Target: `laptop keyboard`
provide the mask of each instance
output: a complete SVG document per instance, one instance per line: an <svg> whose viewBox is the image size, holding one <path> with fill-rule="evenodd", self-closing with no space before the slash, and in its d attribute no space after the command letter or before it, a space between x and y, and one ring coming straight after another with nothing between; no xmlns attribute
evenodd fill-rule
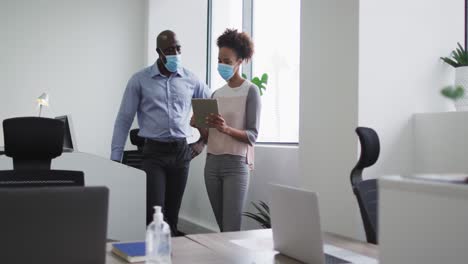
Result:
<svg viewBox="0 0 468 264"><path fill-rule="evenodd" d="M347 261L333 256L331 255L325 254L325 264L336 264L351 263Z"/></svg>

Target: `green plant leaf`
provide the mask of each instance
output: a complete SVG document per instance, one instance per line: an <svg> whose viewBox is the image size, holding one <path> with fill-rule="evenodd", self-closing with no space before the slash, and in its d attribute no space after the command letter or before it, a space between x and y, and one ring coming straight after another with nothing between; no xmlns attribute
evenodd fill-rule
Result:
<svg viewBox="0 0 468 264"><path fill-rule="evenodd" d="M462 86L459 86L455 87L455 89L454 94L455 98L459 99L463 97L465 95L465 91L463 87Z"/></svg>
<svg viewBox="0 0 468 264"><path fill-rule="evenodd" d="M261 78L261 81L266 84L268 83L268 78L269 78L267 73L264 73Z"/></svg>
<svg viewBox="0 0 468 264"><path fill-rule="evenodd" d="M241 76L243 77L241 78L247 79L247 75L244 73L243 72Z"/></svg>
<svg viewBox="0 0 468 264"><path fill-rule="evenodd" d="M459 67L459 66L455 61L450 58L446 57L441 57L442 60L446 63L452 66L453 67Z"/></svg>
<svg viewBox="0 0 468 264"><path fill-rule="evenodd" d="M252 204L258 212L264 219L268 219L269 218L269 214L262 208L254 203L252 203Z"/></svg>
<svg viewBox="0 0 468 264"><path fill-rule="evenodd" d="M261 206L266 210L264 211L268 212L269 215L270 211L269 207L265 202L261 201L260 202L260 206Z"/></svg>
<svg viewBox="0 0 468 264"><path fill-rule="evenodd" d="M256 85L259 89L260 95L262 96L264 92L265 90L266 92L266 86L265 86L268 82L268 78L269 78L267 73L263 73L261 77L262 78L257 77L253 77L251 80L252 83ZM246 79L246 75L244 74L241 75Z"/></svg>
<svg viewBox="0 0 468 264"><path fill-rule="evenodd" d="M463 66L468 66L468 54L465 48L459 43L457 43L457 48L451 52L451 56L449 57L442 57L441 59L446 63L450 65L455 68Z"/></svg>
<svg viewBox="0 0 468 264"><path fill-rule="evenodd" d="M257 222L264 228L270 228L271 226L271 225L270 221L262 218L255 214L246 212L246 213L242 214L245 216L252 219Z"/></svg>
<svg viewBox="0 0 468 264"><path fill-rule="evenodd" d="M253 206L257 211L257 213L245 212L244 211L243 216L249 217L257 222L264 228L271 228L271 222L269 208L267 204L260 200L259 205L258 205L253 202L251 203Z"/></svg>
<svg viewBox="0 0 468 264"><path fill-rule="evenodd" d="M455 59L458 63L458 65L466 65L468 62L467 54L466 53L462 47L461 47L460 43L457 43L459 47L455 51L455 55L454 57Z"/></svg>
<svg viewBox="0 0 468 264"><path fill-rule="evenodd" d="M264 219L257 215L253 213L248 212L244 212L246 213L243 213L243 215L256 221L261 224L265 224L265 219Z"/></svg>
<svg viewBox="0 0 468 264"><path fill-rule="evenodd" d="M457 44L459 48L462 53L466 53L466 52L463 46L458 42L457 43Z"/></svg>
<svg viewBox="0 0 468 264"><path fill-rule="evenodd" d="M457 87L450 86L446 86L441 90L441 94L447 98L455 101L461 98L465 95L465 91L463 87L461 86L455 86Z"/></svg>

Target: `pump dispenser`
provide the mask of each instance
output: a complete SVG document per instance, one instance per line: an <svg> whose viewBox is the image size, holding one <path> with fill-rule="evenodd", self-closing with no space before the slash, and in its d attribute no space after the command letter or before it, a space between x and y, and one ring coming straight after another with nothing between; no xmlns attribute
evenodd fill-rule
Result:
<svg viewBox="0 0 468 264"><path fill-rule="evenodd" d="M154 206L155 212L153 216L153 220L147 228L146 235L146 264L171 264L171 234L169 226L164 220L161 206Z"/></svg>

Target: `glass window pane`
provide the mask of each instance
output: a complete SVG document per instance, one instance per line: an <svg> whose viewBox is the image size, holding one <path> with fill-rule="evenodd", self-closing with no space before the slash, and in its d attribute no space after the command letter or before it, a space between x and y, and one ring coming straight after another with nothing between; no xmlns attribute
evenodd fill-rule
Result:
<svg viewBox="0 0 468 264"><path fill-rule="evenodd" d="M211 56L211 87L212 91L216 90L227 83L219 76L217 69L218 61L218 48L216 44L217 39L227 28L231 28L238 29L240 32L242 29L242 0L224 0L222 1L212 1L212 23Z"/></svg>
<svg viewBox="0 0 468 264"><path fill-rule="evenodd" d="M253 71L253 76L261 76L264 72L269 75L267 88L262 97L262 111L260 132L258 142L298 142L299 118L299 69L300 47L300 0L288 0L287 2L278 0L254 0L253 17L253 37L255 45L255 53L252 61Z"/></svg>

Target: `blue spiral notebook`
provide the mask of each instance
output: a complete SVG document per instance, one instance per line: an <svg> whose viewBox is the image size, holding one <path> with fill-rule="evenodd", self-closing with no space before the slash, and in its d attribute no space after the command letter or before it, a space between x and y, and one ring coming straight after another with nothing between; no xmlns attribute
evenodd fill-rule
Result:
<svg viewBox="0 0 468 264"><path fill-rule="evenodd" d="M145 255L145 242L131 242L127 243L113 243L112 246L112 253L126 260L126 261L131 263L136 262L142 262L146 260Z"/></svg>

